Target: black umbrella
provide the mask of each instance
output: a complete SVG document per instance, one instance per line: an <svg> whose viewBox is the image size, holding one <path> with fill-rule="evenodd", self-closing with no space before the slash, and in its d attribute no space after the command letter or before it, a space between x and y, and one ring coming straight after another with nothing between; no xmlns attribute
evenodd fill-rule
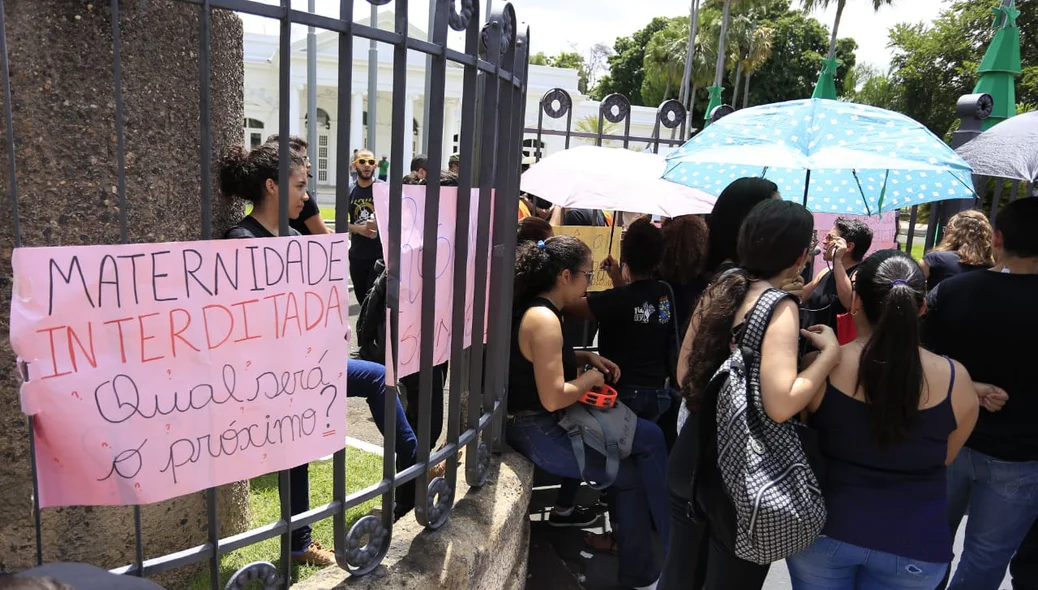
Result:
<svg viewBox="0 0 1038 590"><path fill-rule="evenodd" d="M955 150L972 168L976 175L1033 182L1038 178L1038 112L1032 112L1014 116L991 128Z"/></svg>

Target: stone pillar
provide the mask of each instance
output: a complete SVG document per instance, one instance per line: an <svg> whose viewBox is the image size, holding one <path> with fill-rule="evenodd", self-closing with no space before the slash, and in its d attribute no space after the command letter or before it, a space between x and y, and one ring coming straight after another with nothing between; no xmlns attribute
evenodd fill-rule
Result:
<svg viewBox="0 0 1038 590"><path fill-rule="evenodd" d="M404 141L403 162L400 163L398 169L405 174L409 172L414 153L413 143L414 139L414 110L415 96L409 95L405 98L404 105L404 119L403 123L404 127Z"/></svg>
<svg viewBox="0 0 1038 590"><path fill-rule="evenodd" d="M457 114L458 108L457 103L449 99L446 101L443 133L443 157L444 161L442 165L445 170L448 165L449 157L455 152L454 147L454 135L459 133L457 118Z"/></svg>
<svg viewBox="0 0 1038 590"><path fill-rule="evenodd" d="M302 136L301 129L301 123L304 114L301 110L301 94L304 87L296 85L292 87L290 91L289 112L290 110L289 121L289 134L295 136Z"/></svg>
<svg viewBox="0 0 1038 590"><path fill-rule="evenodd" d="M352 159L353 150L365 147L364 128L363 124L364 106L364 95L359 92L354 92L351 101L351 127L350 136L351 144L348 148L347 153ZM375 124L375 121L369 121L369 124Z"/></svg>
<svg viewBox="0 0 1038 590"><path fill-rule="evenodd" d="M115 112L110 3L37 0L5 3L11 83L20 229L23 246L114 244L120 241ZM196 5L170 0L121 2L121 55L125 126L125 170L129 240L135 243L201 239L199 96L199 9ZM18 375L9 339L0 338L0 572L18 571L36 565L30 456L25 416L20 412ZM133 510L129 507L47 508L42 515L44 562L81 561L107 568L128 565L134 561ZM211 22L211 111L212 161L225 147L242 141L243 99L242 22L231 11L215 10ZM205 543L207 528L205 494L197 493L142 507L144 557L150 558ZM14 237L8 195L10 183L6 131L0 129L0 185L3 191L0 231L0 330L8 334ZM218 511L222 536L243 531L248 524L248 483L244 482L221 489ZM218 197L214 178L213 235L220 235L243 215L243 206ZM159 578L162 586L184 589L202 566L183 568Z"/></svg>

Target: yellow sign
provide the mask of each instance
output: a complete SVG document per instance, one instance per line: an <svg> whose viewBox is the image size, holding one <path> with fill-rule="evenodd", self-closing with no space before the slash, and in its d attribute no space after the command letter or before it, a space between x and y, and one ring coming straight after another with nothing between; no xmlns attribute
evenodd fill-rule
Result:
<svg viewBox="0 0 1038 590"><path fill-rule="evenodd" d="M591 249L593 266L596 271L588 291L602 291L612 288L612 283L607 272L599 269L599 265L611 254L614 260L619 261L620 255L620 245L621 229L612 227L576 226L557 226L553 228L555 235L571 235L581 240ZM610 236L612 232L612 244L610 249Z"/></svg>

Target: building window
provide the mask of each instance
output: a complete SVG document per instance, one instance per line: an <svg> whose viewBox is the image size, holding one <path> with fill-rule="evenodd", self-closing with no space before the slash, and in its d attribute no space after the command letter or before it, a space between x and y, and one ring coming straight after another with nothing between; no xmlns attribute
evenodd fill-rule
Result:
<svg viewBox="0 0 1038 590"><path fill-rule="evenodd" d="M538 149L540 152L540 157L545 157L545 145L543 141L539 141L535 139L527 139L523 141L523 157L538 156Z"/></svg>
<svg viewBox="0 0 1038 590"><path fill-rule="evenodd" d="M250 149L257 147L263 143L264 123L258 119L250 118L244 118L243 124L244 130L244 137Z"/></svg>
<svg viewBox="0 0 1038 590"><path fill-rule="evenodd" d="M318 173L318 182L327 182L328 178L328 134L321 134L318 138L318 159L317 163Z"/></svg>
<svg viewBox="0 0 1038 590"><path fill-rule="evenodd" d="M452 140L452 154L460 153L460 134L454 134Z"/></svg>

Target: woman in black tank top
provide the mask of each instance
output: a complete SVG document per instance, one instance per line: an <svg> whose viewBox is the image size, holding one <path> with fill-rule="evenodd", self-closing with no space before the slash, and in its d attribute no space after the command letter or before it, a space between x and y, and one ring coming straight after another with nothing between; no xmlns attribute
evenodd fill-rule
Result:
<svg viewBox="0 0 1038 590"><path fill-rule="evenodd" d="M618 379L620 370L614 363L587 351L576 352L565 344L562 333L561 310L584 296L594 269L590 249L572 236L556 236L543 241L520 244L517 256L515 275L515 312L513 320L507 407L510 419L505 433L510 446L548 472L561 477L579 479L582 475L567 432L559 426L556 412L575 404L590 388ZM624 525L618 529L619 582L633 588L654 589L661 570L653 555L653 528L658 534L660 543L665 549L670 538L664 487L666 448L662 433L656 424L638 419L630 456L622 460L612 488L615 493L617 518ZM605 457L589 447L585 449L587 476L600 481L605 479ZM580 365L591 365L588 370L578 375Z"/></svg>

